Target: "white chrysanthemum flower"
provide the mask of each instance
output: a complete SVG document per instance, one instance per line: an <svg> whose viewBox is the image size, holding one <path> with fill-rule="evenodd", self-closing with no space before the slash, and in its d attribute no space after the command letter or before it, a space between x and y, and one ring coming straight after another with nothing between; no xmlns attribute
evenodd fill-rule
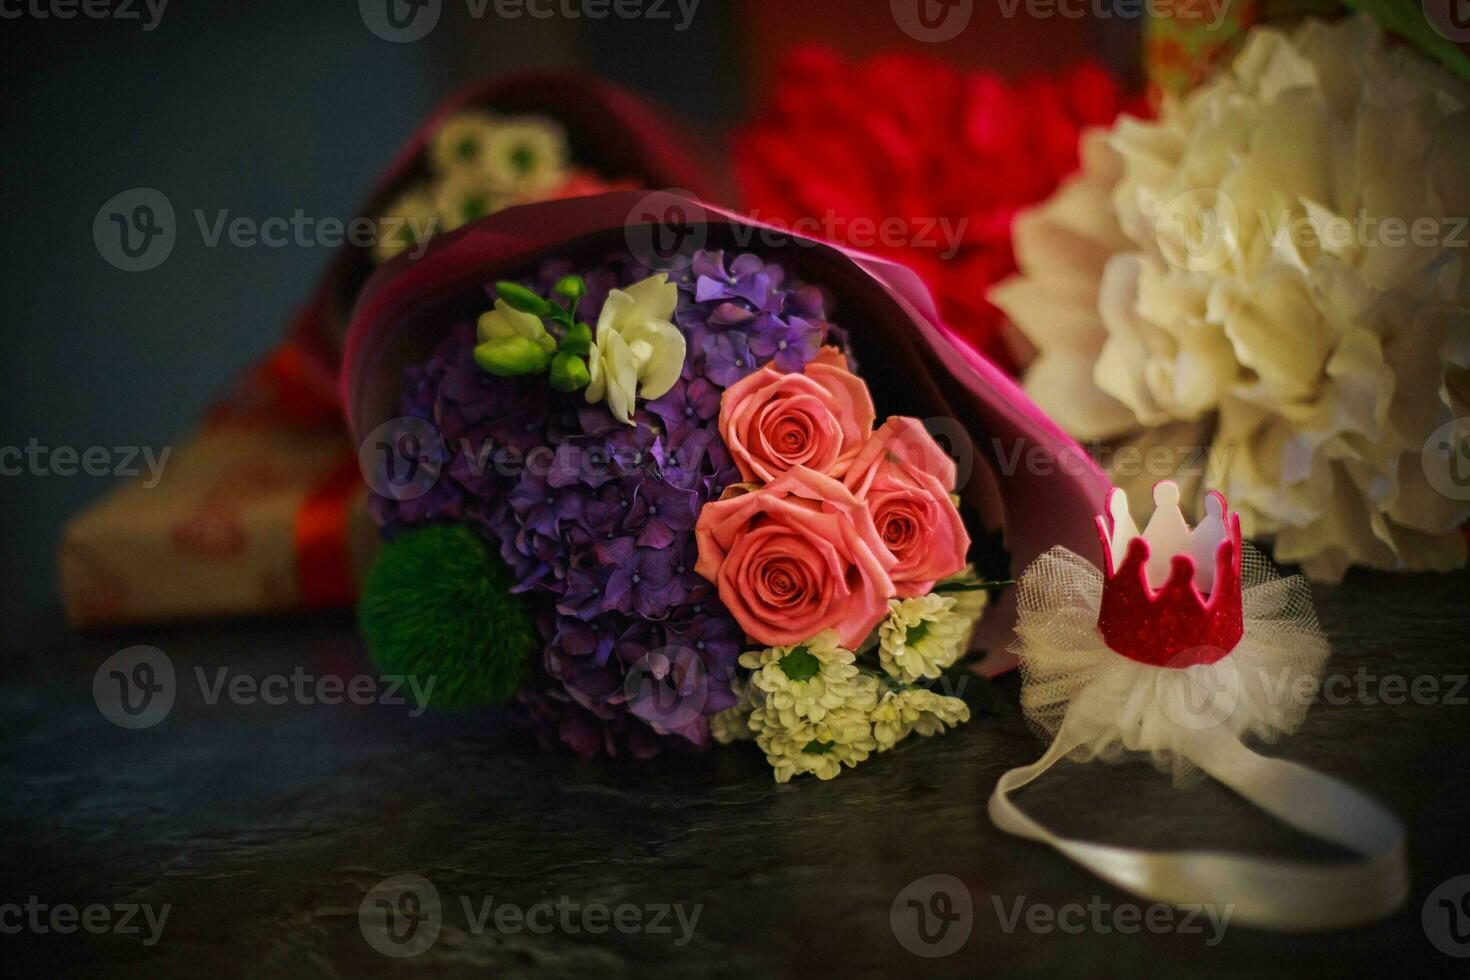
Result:
<svg viewBox="0 0 1470 980"><path fill-rule="evenodd" d="M969 622L961 649L966 651L975 628L983 618L989 602L988 588L983 587L984 581L972 565L967 565L962 571L936 585L935 590L938 594L954 599L953 613Z"/></svg>
<svg viewBox="0 0 1470 980"><path fill-rule="evenodd" d="M780 716L768 712L766 708L756 708L749 720L757 742L773 769L776 781L783 783L802 773L811 773L824 780L836 777L844 764L850 768L867 759L878 747L868 715L872 705L871 700L864 706L849 705L830 711L818 722L802 719L789 728L781 723ZM870 684L865 686L871 694L876 689Z"/></svg>
<svg viewBox="0 0 1470 980"><path fill-rule="evenodd" d="M879 626L879 661L886 673L908 684L924 678L933 679L939 677L943 670L953 665L963 653L974 621L956 612L955 597L932 594L901 600L889 600L890 615Z"/></svg>
<svg viewBox="0 0 1470 980"><path fill-rule="evenodd" d="M427 147L428 158L433 169L440 174L455 171L482 172L486 167L487 151L497 127L496 119L487 113L476 109L457 113L445 121L432 136Z"/></svg>
<svg viewBox="0 0 1470 980"><path fill-rule="evenodd" d="M395 199L379 217L376 238L373 245L373 260L382 263L406 250L416 248L425 242L438 230L439 216L434 195L422 189L416 189L404 193Z"/></svg>
<svg viewBox="0 0 1470 980"><path fill-rule="evenodd" d="M590 381L586 389L586 399L590 404L605 400L615 419L631 425L636 396L653 400L668 392L681 376L686 354L686 343L683 333L671 322L677 302L678 289L663 272L622 289L611 290L600 313L589 358Z"/></svg>
<svg viewBox="0 0 1470 980"><path fill-rule="evenodd" d="M756 723L761 727L778 727L795 732L803 723L817 724L824 721L829 712L846 707L867 709L877 697L870 678L864 678L855 664L855 653L841 647L834 632L826 631L804 644L747 652L741 655L740 664L753 670L750 680L750 698L767 721Z"/></svg>
<svg viewBox="0 0 1470 980"><path fill-rule="evenodd" d="M506 196L481 171L457 170L449 173L438 183L434 196L440 231L452 231L479 218L503 209L509 203Z"/></svg>
<svg viewBox="0 0 1470 980"><path fill-rule="evenodd" d="M717 713L710 718L710 732L716 742L723 745L754 738L756 732L751 720L753 706L750 697L750 686L748 681L743 681L737 671L737 675L731 678L731 688L737 702L729 708Z"/></svg>
<svg viewBox="0 0 1470 980"><path fill-rule="evenodd" d="M750 722L751 710L745 707L738 705L710 716L710 733L718 744L731 744L735 742L752 739L754 735Z"/></svg>
<svg viewBox="0 0 1470 980"><path fill-rule="evenodd" d="M1015 247L1022 272L990 293L1040 352L1026 375L1026 390L1071 434L1085 440L1126 438L1163 446L1176 467L1190 462L1190 446L1209 447L1209 463L1190 486L1196 517L1208 489L1222 490L1239 510L1246 535L1274 536L1277 560L1300 563L1313 579L1338 580L1348 567L1447 569L1464 565L1467 547L1458 526L1470 518L1470 494L1456 491L1455 450L1436 445L1435 432L1470 413L1470 267L1460 225L1470 212L1470 87L1402 45L1389 46L1370 18L1358 15L1330 25L1309 19L1291 36L1271 28L1254 28L1232 66L1148 123L1128 118L1085 137L1082 173L1016 223ZM1171 475L1116 451L1110 456L1115 483L1147 482Z"/></svg>
<svg viewBox="0 0 1470 980"><path fill-rule="evenodd" d="M561 126L549 120L535 117L519 117L498 120L487 138L481 169L497 186L508 193L520 196L544 192L566 181L569 155L566 132Z"/></svg>
<svg viewBox="0 0 1470 980"><path fill-rule="evenodd" d="M968 721L970 716L968 706L959 698L935 694L931 690L920 688L888 689L869 715L873 725L873 736L880 752L886 751L913 732L926 736L942 733L945 729Z"/></svg>

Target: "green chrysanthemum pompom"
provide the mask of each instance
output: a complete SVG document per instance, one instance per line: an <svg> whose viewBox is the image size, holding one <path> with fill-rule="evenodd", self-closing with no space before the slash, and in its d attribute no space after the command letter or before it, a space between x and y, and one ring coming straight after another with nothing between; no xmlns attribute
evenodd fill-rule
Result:
<svg viewBox="0 0 1470 980"><path fill-rule="evenodd" d="M361 631L372 657L384 675L413 675L424 685L433 677L430 705L445 708L465 708L504 703L512 697L526 675L530 653L538 641L534 621L521 600L510 592L513 582L508 568L479 535L465 525L438 525L402 533L384 545L364 587L358 610Z"/></svg>

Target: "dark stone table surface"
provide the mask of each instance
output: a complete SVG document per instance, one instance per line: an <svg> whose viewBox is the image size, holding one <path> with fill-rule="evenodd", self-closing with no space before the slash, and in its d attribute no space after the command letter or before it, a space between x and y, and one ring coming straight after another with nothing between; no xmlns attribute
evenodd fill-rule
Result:
<svg viewBox="0 0 1470 980"><path fill-rule="evenodd" d="M1336 650L1328 671L1345 676L1332 703L1315 705L1300 733L1263 751L1306 763L1372 793L1409 825L1413 896L1392 920L1335 935L1287 936L1230 925L1217 937L1208 923L1123 933L1120 909L1142 904L1039 847L997 832L984 803L999 774L1043 751L1017 711L1017 677L969 692L987 711L950 736L912 742L826 784L810 779L779 787L750 746L643 764L592 764L540 750L496 712L413 717L404 705L261 704L209 698L196 679L291 674L356 676L370 670L347 616L74 635L55 625L8 636L0 698L0 930L33 913L41 924L0 933L0 960L7 975L268 976L471 975L577 977L827 976L1276 976L1465 975L1470 961L1452 958L1431 943L1422 910L1440 883L1470 872L1470 707L1470 576L1354 574L1342 587L1316 589L1317 607ZM1180 791L1146 764L1059 766L1019 800L1060 832L1140 847L1220 846L1278 855L1335 857L1211 782ZM138 643L162 648L177 670L177 701L158 725L129 731L106 721L93 698L93 675L112 653ZM404 873L428 879L441 902L437 936L418 956L388 957L367 940L359 910L373 923L380 881ZM968 938L950 956L918 957L901 942L890 911L914 881L952 875L946 894L971 901ZM136 933L55 930L94 903L119 927L129 905L170 909L155 942L142 913L131 917ZM395 892L390 906L411 946L429 936L435 917ZM1434 677L1437 694L1396 704L1400 684ZM1033 906L1062 916L1073 930L1027 928ZM1470 899L1458 924L1470 954ZM670 907L698 917L687 936ZM620 913L625 928L590 931ZM492 919L474 928L488 901Z"/></svg>

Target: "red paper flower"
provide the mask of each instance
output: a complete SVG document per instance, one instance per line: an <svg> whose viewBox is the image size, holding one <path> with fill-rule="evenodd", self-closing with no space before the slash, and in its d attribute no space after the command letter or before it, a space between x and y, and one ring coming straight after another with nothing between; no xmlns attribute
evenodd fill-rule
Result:
<svg viewBox="0 0 1470 980"><path fill-rule="evenodd" d="M941 63L910 55L889 55L854 64L821 47L794 49L783 65L772 97L755 122L735 136L736 172L751 216L899 260L920 272L938 299L946 321L985 353L1010 368L1015 364L1001 338L1002 313L984 299L988 286L1016 271L1009 230L1016 211L1046 198L1078 164L1078 136L1084 127L1109 124L1122 109L1142 114L1142 101L1126 100L1113 80L1096 64L1083 64L1061 75L1009 83L989 73L965 73Z"/></svg>

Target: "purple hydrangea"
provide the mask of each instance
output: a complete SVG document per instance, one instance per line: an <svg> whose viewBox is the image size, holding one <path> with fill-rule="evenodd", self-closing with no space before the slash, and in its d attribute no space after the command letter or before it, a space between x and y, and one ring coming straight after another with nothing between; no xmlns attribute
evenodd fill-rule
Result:
<svg viewBox="0 0 1470 980"><path fill-rule="evenodd" d="M584 757L625 754L644 759L666 747L703 748L709 741L708 717L735 704L730 685L741 647L741 632L711 586L693 570L698 558L693 531L700 509L740 478L717 427L722 390L769 362L784 371L801 371L827 342L847 346L840 330L826 321L821 291L787 279L783 269L748 253L733 256L702 251L688 268L668 273L680 291L675 320L687 340L683 377L659 400L638 403L632 427L615 421L604 405L589 405L581 392L558 394L540 377L496 378L474 363L475 329L457 325L426 362L406 369L401 412L434 423L442 438L440 478L429 493L410 501L374 497L372 508L386 536L404 527L444 521L468 522L498 549L537 616L544 647L518 700L519 712L545 744L564 743ZM621 253L589 269L564 259L548 260L523 284L547 296L558 278L578 272L589 287L577 313L593 324L609 291L647 277L652 270Z"/></svg>

